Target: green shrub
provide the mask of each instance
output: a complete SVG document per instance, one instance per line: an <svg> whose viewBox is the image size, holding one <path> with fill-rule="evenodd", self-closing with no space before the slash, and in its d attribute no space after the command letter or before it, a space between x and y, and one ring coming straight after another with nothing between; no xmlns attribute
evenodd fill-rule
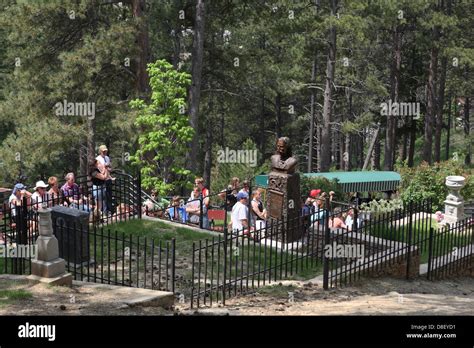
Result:
<svg viewBox="0 0 474 348"><path fill-rule="evenodd" d="M460 175L466 177L466 185L460 192L463 197L467 200L472 199L474 192L474 181L471 172L463 167L462 163L458 161L451 160L437 163L430 166L428 163L424 162L418 166L411 168L404 166L396 167L401 175L400 198L406 203L413 201L417 201L431 199L433 206L433 211L444 209L444 201L448 193L448 190L445 184L446 177L452 175Z"/></svg>

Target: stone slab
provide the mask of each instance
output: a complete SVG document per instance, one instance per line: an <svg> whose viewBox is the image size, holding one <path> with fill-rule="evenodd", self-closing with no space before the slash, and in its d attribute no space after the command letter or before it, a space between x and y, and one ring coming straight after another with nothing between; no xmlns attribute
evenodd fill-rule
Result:
<svg viewBox="0 0 474 348"><path fill-rule="evenodd" d="M65 261L62 259L55 259L57 260L50 261L32 260L31 265L31 273L36 276L48 278L54 278L64 273L65 271Z"/></svg>
<svg viewBox="0 0 474 348"><path fill-rule="evenodd" d="M75 286L80 286L85 289L91 289L112 292L114 297L118 299L118 302L122 303L130 307L135 307L139 306L144 307L154 307L169 308L173 306L175 301L175 295L171 292L137 288L117 286L113 285L92 283L76 281L72 281Z"/></svg>
<svg viewBox="0 0 474 348"><path fill-rule="evenodd" d="M69 288L72 284L73 278L71 273L66 273L57 277L51 278L46 278L33 275L28 276L27 279L33 281L39 282L51 285L60 286L69 286Z"/></svg>

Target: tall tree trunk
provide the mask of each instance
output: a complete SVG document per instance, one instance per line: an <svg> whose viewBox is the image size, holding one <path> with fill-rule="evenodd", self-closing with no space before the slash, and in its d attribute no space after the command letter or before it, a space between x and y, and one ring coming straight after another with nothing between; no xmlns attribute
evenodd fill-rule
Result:
<svg viewBox="0 0 474 348"><path fill-rule="evenodd" d="M373 155L373 169L376 170L380 170L381 168L381 144L381 143L377 136L374 146Z"/></svg>
<svg viewBox="0 0 474 348"><path fill-rule="evenodd" d="M208 124L206 128L205 141L205 147L203 175L204 181L209 189L211 185L211 179L212 157L213 136L213 132L214 116L213 118L214 112L214 101L213 97L214 97L212 92L210 91L208 99L209 100L208 104L208 108L206 113L207 115ZM209 90L213 89L209 80L207 84Z"/></svg>
<svg viewBox="0 0 474 348"><path fill-rule="evenodd" d="M408 130L405 129L403 135L403 140L402 140L400 156L401 161L405 161L407 157L408 142L409 136Z"/></svg>
<svg viewBox="0 0 474 348"><path fill-rule="evenodd" d="M279 93L278 92L275 98L276 116L276 127L275 131L278 139L279 138L282 136L282 121L281 102L281 94Z"/></svg>
<svg viewBox="0 0 474 348"><path fill-rule="evenodd" d="M344 148L344 141L343 143L344 138L341 132L337 131L336 133L337 137L336 136L337 141L336 148L336 157L337 169L344 169L344 162L343 158Z"/></svg>
<svg viewBox="0 0 474 348"><path fill-rule="evenodd" d="M329 48L327 59L326 76L323 111L323 119L321 139L321 160L320 169L323 173L329 171L331 163L331 127L332 111L333 99L332 101L333 93L333 88L335 71L336 49L336 27L332 25L329 30L328 40ZM331 0L331 15L335 17L337 10L337 0Z"/></svg>
<svg viewBox="0 0 474 348"><path fill-rule="evenodd" d="M139 95L143 97L147 96L149 91L148 74L146 70L150 52L149 41L148 29L147 24L143 15L145 8L146 4L145 0L133 0L132 5L133 17L137 18L140 21L139 26L139 31L137 41L138 41L139 53L137 64L137 74L136 87Z"/></svg>
<svg viewBox="0 0 474 348"><path fill-rule="evenodd" d="M391 91L390 96L393 103L398 102L399 96L399 86L401 62L401 34L397 25L393 30L392 36L393 40L392 54L391 83ZM387 122L384 153L384 170L393 170L394 164L396 137L397 117L392 115L393 116L387 116Z"/></svg>
<svg viewBox="0 0 474 348"><path fill-rule="evenodd" d="M439 86L438 95L439 96L437 108L437 113L435 135L435 161L438 162L441 160L441 136L443 125L443 115L445 100L445 88L447 72L447 56L443 55L441 62L441 69ZM449 17L452 12L452 0L446 0L446 13ZM449 140L449 130L448 128L447 143ZM443 1L440 5L444 5Z"/></svg>
<svg viewBox="0 0 474 348"><path fill-rule="evenodd" d="M351 134L349 133L348 132L345 136L345 144L344 153L346 154L344 157L345 161L344 162L344 170L346 171L350 171L351 169L351 157L352 159L351 152Z"/></svg>
<svg viewBox="0 0 474 348"><path fill-rule="evenodd" d="M364 149L365 137L358 136L357 139L358 148L358 152L359 156L357 156L357 168L362 168L364 163Z"/></svg>
<svg viewBox="0 0 474 348"><path fill-rule="evenodd" d="M213 134L213 132L212 127L209 125L206 129L206 144L205 148L204 167L204 177L203 177L206 184L210 189L211 183L211 179L212 157Z"/></svg>
<svg viewBox="0 0 474 348"><path fill-rule="evenodd" d="M446 142L445 155L445 159L448 160L449 158L450 146L450 142L451 122L451 118L452 102L452 98L450 94L449 94L448 98L449 100L447 128Z"/></svg>
<svg viewBox="0 0 474 348"><path fill-rule="evenodd" d="M224 133L225 127L225 119L224 112L222 109L220 112L220 144L224 149L225 145L225 131Z"/></svg>
<svg viewBox="0 0 474 348"><path fill-rule="evenodd" d="M92 119L88 117L86 122L87 132L87 165L91 164L95 158L96 157L95 150L95 119Z"/></svg>
<svg viewBox="0 0 474 348"><path fill-rule="evenodd" d="M310 127L309 136L308 159L308 163L307 172L310 173L313 171L313 151L314 143L313 145L314 133L314 127L315 121L314 123L315 105L315 89L311 87L310 113ZM317 57L316 54L313 60L311 79L311 83L314 83L315 80L316 68L317 67L316 62Z"/></svg>
<svg viewBox="0 0 474 348"><path fill-rule="evenodd" d="M197 163L199 140L199 136L198 132L199 128L199 109L201 90L202 71L204 54L204 38L205 16L205 9L204 0L196 0L195 12L194 34L192 54L192 79L191 86L189 90L189 98L188 103L190 123L195 132L194 136L192 140L187 160L188 169L193 172L197 172Z"/></svg>
<svg viewBox="0 0 474 348"><path fill-rule="evenodd" d="M259 147L261 155L261 161L264 161L265 157L265 147L266 143L265 138L266 140L265 133L265 96L263 92L262 91L261 98L261 102L260 123L259 127L260 129L260 135L258 139L259 143Z"/></svg>
<svg viewBox="0 0 474 348"><path fill-rule="evenodd" d="M316 142L316 170L317 172L321 172L321 146L322 128L319 121L317 124L316 131L317 135Z"/></svg>
<svg viewBox="0 0 474 348"><path fill-rule="evenodd" d="M88 171L87 154L87 147L83 145L85 144L80 144L79 149L79 159L80 175L86 175Z"/></svg>
<svg viewBox="0 0 474 348"><path fill-rule="evenodd" d="M351 158L352 160L351 151L351 136L350 132L345 134L344 144L343 157L343 168L345 171L349 171L351 167ZM352 94L350 90L349 91L349 98L348 96L349 107L348 111L347 120L352 120Z"/></svg>
<svg viewBox="0 0 474 348"><path fill-rule="evenodd" d="M435 140L434 151L434 162L441 162L441 139L443 124L443 114L444 106L445 90L445 86L447 70L447 57L443 56L441 60L441 69L439 82L438 97L439 95L436 116Z"/></svg>
<svg viewBox="0 0 474 348"><path fill-rule="evenodd" d="M375 131L367 153L366 158L362 167L362 170L366 170L368 166L370 159L372 156L372 152L376 149L376 145L379 144L378 149L379 153L378 154L379 165L380 163L380 143L378 139L379 130L379 126ZM374 152L374 162L375 162L375 157L377 156L376 152ZM373 164L374 167L376 167L376 163Z"/></svg>
<svg viewBox="0 0 474 348"><path fill-rule="evenodd" d="M464 110L464 131L466 139L468 139L469 142L466 156L465 157L465 165L470 165L471 161L471 153L472 149L471 146L472 140L471 142L469 138L470 134L470 97L466 97L465 99Z"/></svg>
<svg viewBox="0 0 474 348"><path fill-rule="evenodd" d="M427 105L425 117L424 139L422 159L432 165L432 149L433 127L433 121L435 120L436 112L436 95L435 84L437 71L438 57L438 52L437 43L439 35L439 31L436 25L433 30L433 45L431 50L427 86L426 84L427 101Z"/></svg>
<svg viewBox="0 0 474 348"><path fill-rule="evenodd" d="M415 142L416 140L416 120L412 119L411 123L410 132L409 144L408 153L408 166L413 168L414 164Z"/></svg>

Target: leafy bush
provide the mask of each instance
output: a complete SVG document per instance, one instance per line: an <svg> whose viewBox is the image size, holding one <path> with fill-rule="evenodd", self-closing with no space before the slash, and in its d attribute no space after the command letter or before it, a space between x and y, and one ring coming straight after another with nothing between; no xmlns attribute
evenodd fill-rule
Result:
<svg viewBox="0 0 474 348"><path fill-rule="evenodd" d="M152 91L151 100L147 102L141 99L132 100L129 105L138 112L135 124L140 130L138 139L139 147L131 159L134 164L141 166L142 186L146 189L155 189L161 195L165 195L186 184L190 177L190 172L185 167L184 157L187 151L188 142L192 139L195 130L190 126L188 116L184 111L186 104L186 89L191 82L191 77L188 73L176 71L172 65L164 60L159 60L148 65L147 71L150 77L150 84Z"/></svg>
<svg viewBox="0 0 474 348"><path fill-rule="evenodd" d="M471 173L463 167L462 163L458 161L450 160L430 165L425 162L416 167L410 168L406 166L397 167L397 170L401 173L400 198L406 203L413 201L417 201L431 199L433 206L433 212L439 210L443 210L444 202L449 191L445 184L446 177L452 175L460 175L466 177L466 185L460 192L464 199L468 200L473 198L474 194L474 181Z"/></svg>

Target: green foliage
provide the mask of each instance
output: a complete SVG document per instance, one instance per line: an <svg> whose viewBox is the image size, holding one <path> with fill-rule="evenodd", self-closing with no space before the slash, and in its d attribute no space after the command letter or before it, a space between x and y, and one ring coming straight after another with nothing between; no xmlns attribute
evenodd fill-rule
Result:
<svg viewBox="0 0 474 348"><path fill-rule="evenodd" d="M111 151L113 165L117 168L122 153L131 149L116 146L115 142L126 139L127 144L134 144L135 138L132 128L133 118L124 101L134 94L130 89L135 78L128 67L123 64L127 56L133 64L136 54L136 23L127 7L120 9L113 5L97 6L97 2L83 1L23 1L19 2L0 0L0 163L0 183L11 184L21 170L33 183L39 175L44 179L51 175L61 176L68 171L78 172L80 153L85 158L88 137L101 144L92 143L92 152L95 146L106 143ZM54 111L54 104L64 101L81 103L86 102L95 104L95 119L90 122L83 116L58 116ZM74 20L70 16L71 12L75 14Z"/></svg>
<svg viewBox="0 0 474 348"><path fill-rule="evenodd" d="M184 168L184 159L187 149L187 144L192 138L194 131L190 125L188 117L184 111L186 104L186 87L191 83L190 74L176 71L173 66L164 60L159 60L154 63L148 64L148 73L150 77L150 84L152 91L151 100L148 104L144 100L136 99L130 102L130 106L138 111L136 126L140 128L140 134L138 139L139 147L135 154L131 157L132 163L141 166L142 182L143 187L147 189L155 189L160 195L167 195L187 182L190 172Z"/></svg>
<svg viewBox="0 0 474 348"><path fill-rule="evenodd" d="M342 202L345 198L340 186L336 179L330 180L323 177L308 177L301 175L300 182L300 187L301 193L300 191L302 197L307 197L312 189L320 189L324 192L328 193L331 191L335 191L335 199Z"/></svg>
<svg viewBox="0 0 474 348"><path fill-rule="evenodd" d="M433 212L437 210L443 210L444 204L448 191L445 182L446 177L452 175L460 175L466 177L466 185L460 192L466 200L474 198L474 182L472 172L467 171L462 165L460 161L449 160L431 165L431 166L424 162L418 166L411 168L405 165L397 168L400 173L402 178L400 188L400 197L404 202L417 201L429 199L433 202Z"/></svg>

